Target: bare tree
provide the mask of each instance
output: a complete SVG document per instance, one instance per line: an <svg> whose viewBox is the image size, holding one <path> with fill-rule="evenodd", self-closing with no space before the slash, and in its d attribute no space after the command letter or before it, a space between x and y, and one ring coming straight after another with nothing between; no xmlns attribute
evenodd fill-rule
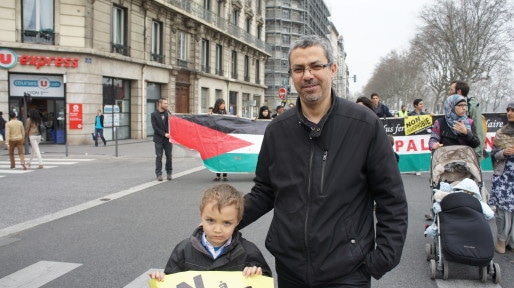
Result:
<svg viewBox="0 0 514 288"><path fill-rule="evenodd" d="M424 8L420 17L422 21L420 31L411 44L414 52L424 60L423 66L427 79L427 83L435 93L435 101L439 103L439 98L443 96L451 80L460 79L472 84L489 78L492 70L502 62L510 61L511 46L514 42L512 27L513 14L505 0L435 0L431 5Z"/></svg>
<svg viewBox="0 0 514 288"><path fill-rule="evenodd" d="M474 84L470 93L473 96L481 98L482 112L490 111L497 112L503 103L511 101L514 90L511 84L512 82L512 70L510 66L503 64L496 67L491 71L491 76L489 79L480 81Z"/></svg>
<svg viewBox="0 0 514 288"><path fill-rule="evenodd" d="M419 97L420 91L419 87L423 85L418 76L421 72L419 63L407 53L400 53L393 50L387 56L383 58L375 68L374 72L369 82L364 88L364 92L369 96L372 92L376 92L380 95L381 101L385 102L392 109L399 109L402 104L407 105L407 103L411 103L414 98Z"/></svg>

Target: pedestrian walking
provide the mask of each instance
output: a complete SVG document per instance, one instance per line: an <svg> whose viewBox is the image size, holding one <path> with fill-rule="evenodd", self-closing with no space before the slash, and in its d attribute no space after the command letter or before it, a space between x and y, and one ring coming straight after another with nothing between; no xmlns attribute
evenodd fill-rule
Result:
<svg viewBox="0 0 514 288"><path fill-rule="evenodd" d="M100 137L102 140L104 144L105 147L106 145L106 141L103 134L104 124L104 116L101 109L99 109L97 110L97 114L95 117L95 132L93 137L95 142L95 145L97 148L98 144L98 138Z"/></svg>
<svg viewBox="0 0 514 288"><path fill-rule="evenodd" d="M29 160L26 165L30 168L35 155L38 159L38 169L43 169L43 163L42 158L39 147L39 143L41 142L42 133L41 128L42 120L39 111L35 109L29 110L29 116L26 122L26 134L29 140L31 147L31 151Z"/></svg>
<svg viewBox="0 0 514 288"><path fill-rule="evenodd" d="M27 170L25 163L25 157L23 147L25 140L25 130L22 122L18 120L15 112L9 112L9 122L6 123L6 139L7 147L9 152L10 166L11 169L15 169L14 149L17 148L21 166L22 166L23 170Z"/></svg>

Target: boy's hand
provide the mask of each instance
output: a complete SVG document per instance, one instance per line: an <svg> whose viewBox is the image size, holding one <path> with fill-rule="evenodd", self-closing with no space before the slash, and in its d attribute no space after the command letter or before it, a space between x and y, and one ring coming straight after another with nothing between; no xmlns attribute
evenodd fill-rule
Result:
<svg viewBox="0 0 514 288"><path fill-rule="evenodd" d="M163 280L164 282L164 276L165 276L164 272L160 271L154 271L156 272L152 272L148 274L150 278L155 279L162 282Z"/></svg>
<svg viewBox="0 0 514 288"><path fill-rule="evenodd" d="M248 277L256 275L262 275L262 268L260 267L255 266L251 267L245 267L243 271L243 275L244 277Z"/></svg>

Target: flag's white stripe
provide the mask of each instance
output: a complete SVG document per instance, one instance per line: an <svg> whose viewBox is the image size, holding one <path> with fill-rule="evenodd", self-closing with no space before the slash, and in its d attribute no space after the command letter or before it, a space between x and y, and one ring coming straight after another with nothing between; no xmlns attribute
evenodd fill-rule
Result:
<svg viewBox="0 0 514 288"><path fill-rule="evenodd" d="M61 276L82 265L83 264L59 262L41 261L17 271L1 279L0 280L0 288L35 288L40 287Z"/></svg>
<svg viewBox="0 0 514 288"><path fill-rule="evenodd" d="M227 152L228 153L232 153L251 154L258 154L260 151L261 146L263 138L264 135L248 134L228 134L228 135L253 143L253 145L252 145L238 149Z"/></svg>

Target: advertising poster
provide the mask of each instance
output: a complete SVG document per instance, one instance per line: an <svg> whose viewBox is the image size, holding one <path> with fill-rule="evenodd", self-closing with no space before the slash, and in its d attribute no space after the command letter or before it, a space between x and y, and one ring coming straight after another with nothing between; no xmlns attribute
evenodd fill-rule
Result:
<svg viewBox="0 0 514 288"><path fill-rule="evenodd" d="M83 121L82 104L78 104L77 103L73 104L69 104L69 110L68 108L69 114L69 121L70 129L82 129L83 127Z"/></svg>

